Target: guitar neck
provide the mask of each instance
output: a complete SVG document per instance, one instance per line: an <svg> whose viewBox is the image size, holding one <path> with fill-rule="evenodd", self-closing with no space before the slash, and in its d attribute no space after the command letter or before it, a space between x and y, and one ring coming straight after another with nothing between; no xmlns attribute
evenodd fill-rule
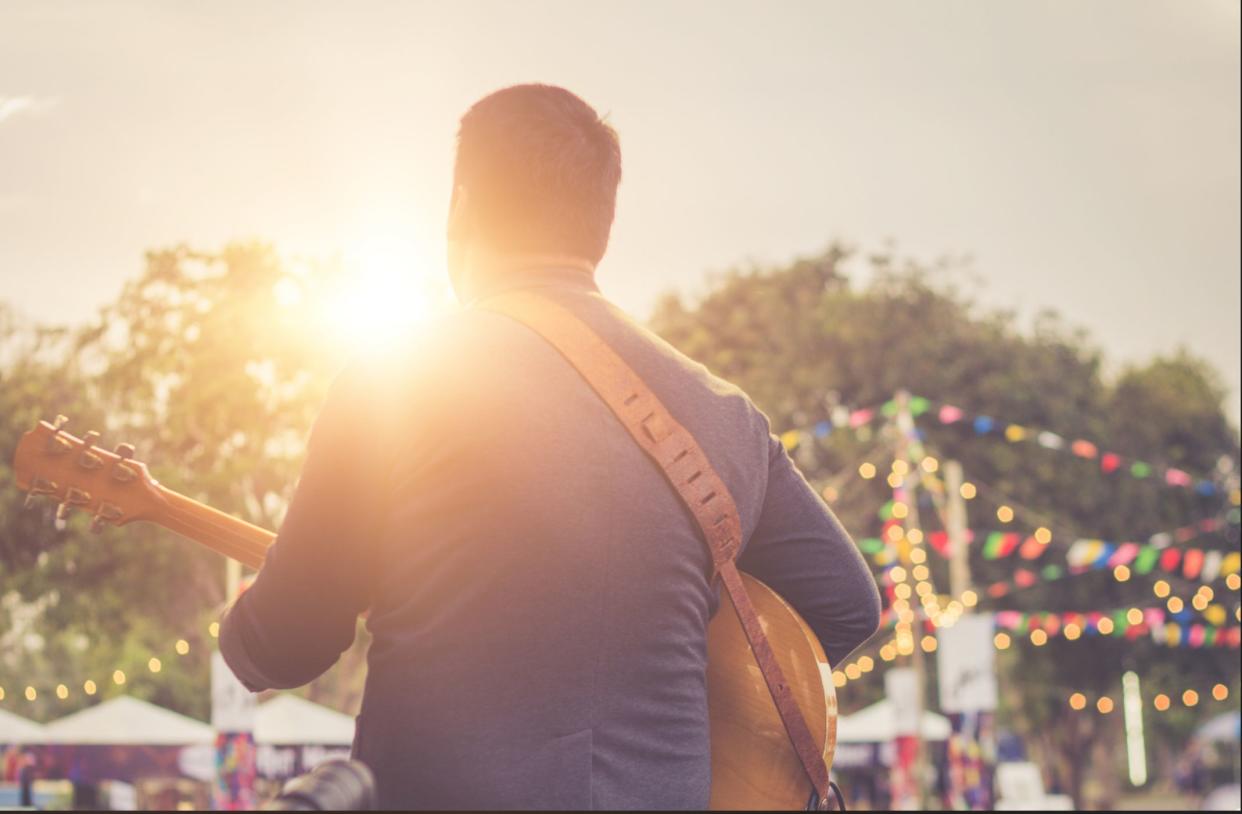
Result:
<svg viewBox="0 0 1242 814"><path fill-rule="evenodd" d="M262 567L267 549L276 537L274 533L212 508L161 485L159 491L163 501L159 511L145 518L252 568Z"/></svg>

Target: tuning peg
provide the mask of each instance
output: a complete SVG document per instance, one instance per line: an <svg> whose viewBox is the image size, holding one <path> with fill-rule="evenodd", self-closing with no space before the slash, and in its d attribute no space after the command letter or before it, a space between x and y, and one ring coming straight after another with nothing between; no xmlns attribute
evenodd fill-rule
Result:
<svg viewBox="0 0 1242 814"><path fill-rule="evenodd" d="M55 432L60 432L68 421L68 417L62 414L58 414L53 423L53 428Z"/></svg>
<svg viewBox="0 0 1242 814"><path fill-rule="evenodd" d="M123 513L120 508L111 504L102 501L90 524L90 530L95 533L101 532L106 524L113 523L120 519Z"/></svg>
<svg viewBox="0 0 1242 814"><path fill-rule="evenodd" d="M126 443L118 443L115 448L114 453L123 459L131 459L135 453L135 448L132 444Z"/></svg>
<svg viewBox="0 0 1242 814"><path fill-rule="evenodd" d="M88 450L95 446L100 437L100 432L92 430L85 433L82 440L83 444L83 449Z"/></svg>

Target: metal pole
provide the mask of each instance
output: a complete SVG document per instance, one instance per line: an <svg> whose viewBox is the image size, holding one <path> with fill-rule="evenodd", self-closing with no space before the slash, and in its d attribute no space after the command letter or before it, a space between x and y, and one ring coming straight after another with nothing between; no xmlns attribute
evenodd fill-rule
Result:
<svg viewBox="0 0 1242 814"><path fill-rule="evenodd" d="M926 792L927 752L922 733L922 722L924 715L924 699L926 683L926 664L922 647L923 629L923 614L916 611L914 625L911 664L916 676L916 707L914 771L918 805L920 809L926 809ZM909 451L911 437L914 431L914 422L909 407L909 393L903 390L896 394L898 438L897 445L897 459L906 461L909 465L904 480L908 511L904 524L907 534L912 529L920 529L918 510L917 486L920 479L918 462L911 461ZM900 547L902 566L910 573L914 564L910 556L913 546L908 543Z"/></svg>
<svg viewBox="0 0 1242 814"><path fill-rule="evenodd" d="M943 463L946 498L946 530L948 539L950 556L949 568L950 582L950 592L953 599L960 600L962 596L971 586L967 532L966 502L961 493L963 474L960 462L952 459Z"/></svg>

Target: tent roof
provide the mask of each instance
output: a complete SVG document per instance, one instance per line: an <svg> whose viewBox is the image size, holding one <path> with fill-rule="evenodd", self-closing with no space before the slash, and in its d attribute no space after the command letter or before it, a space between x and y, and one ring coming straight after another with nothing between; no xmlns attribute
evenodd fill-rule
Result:
<svg viewBox="0 0 1242 814"><path fill-rule="evenodd" d="M841 743L870 743L890 741L896 736L896 723L893 705L889 700L885 699L856 712L838 719L837 740ZM922 716L920 729L925 740L942 741L947 739L951 731L951 726L947 718L933 712L925 710Z"/></svg>
<svg viewBox="0 0 1242 814"><path fill-rule="evenodd" d="M38 743L43 739L45 727L38 723L0 709L0 744L11 744Z"/></svg>
<svg viewBox="0 0 1242 814"><path fill-rule="evenodd" d="M120 696L51 722L44 729L44 743L163 745L213 744L215 740L214 730L207 724L197 720L129 696Z"/></svg>
<svg viewBox="0 0 1242 814"><path fill-rule="evenodd" d="M1210 719L1194 731L1194 737L1208 741L1238 741L1242 731L1242 713L1234 711L1221 714Z"/></svg>
<svg viewBox="0 0 1242 814"><path fill-rule="evenodd" d="M286 745L351 745L354 737L355 723L352 717L291 694L281 694L258 706L255 724L255 742L259 744Z"/></svg>

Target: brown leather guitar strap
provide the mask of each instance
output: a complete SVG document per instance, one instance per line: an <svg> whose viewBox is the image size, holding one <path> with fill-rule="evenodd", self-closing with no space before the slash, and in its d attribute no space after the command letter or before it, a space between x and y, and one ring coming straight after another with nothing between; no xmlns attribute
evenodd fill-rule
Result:
<svg viewBox="0 0 1242 814"><path fill-rule="evenodd" d="M537 333L562 354L605 402L648 456L655 461L696 520L704 536L713 561L714 573L724 584L786 730L822 806L828 804L829 776L823 757L794 698L742 582L735 560L741 545L741 523L735 501L696 440L674 417L632 368L586 324L560 305L527 291L512 291L487 299L478 306L509 316Z"/></svg>

